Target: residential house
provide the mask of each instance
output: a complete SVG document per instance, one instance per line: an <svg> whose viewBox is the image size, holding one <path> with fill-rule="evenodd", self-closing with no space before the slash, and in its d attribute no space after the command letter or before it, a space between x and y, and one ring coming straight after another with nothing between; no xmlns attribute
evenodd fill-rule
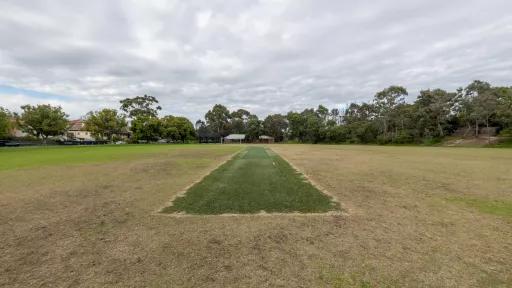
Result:
<svg viewBox="0 0 512 288"><path fill-rule="evenodd" d="M78 140L84 141L88 141L95 140L91 133L85 129L85 123L83 120L79 119L77 120L73 120L69 121L69 128L67 132L68 137L71 138Z"/></svg>

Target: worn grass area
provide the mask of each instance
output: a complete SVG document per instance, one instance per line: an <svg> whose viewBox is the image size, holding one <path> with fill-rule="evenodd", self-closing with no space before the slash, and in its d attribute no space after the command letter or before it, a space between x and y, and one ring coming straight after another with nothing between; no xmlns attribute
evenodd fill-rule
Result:
<svg viewBox="0 0 512 288"><path fill-rule="evenodd" d="M100 145L96 146L44 146L30 147L0 148L0 170L6 170L33 167L61 165L67 165L108 162L112 161L142 158L153 155L165 153L176 149L196 149L200 147L199 145Z"/></svg>
<svg viewBox="0 0 512 288"><path fill-rule="evenodd" d="M512 201L493 200L472 198L457 196L459 197L451 197L446 199L451 202L464 205L469 207L474 208L481 212L494 215L508 217L512 217Z"/></svg>
<svg viewBox="0 0 512 288"><path fill-rule="evenodd" d="M330 257L322 253L327 261L320 265L321 285L336 287L512 287L512 249L512 225L506 211L512 200L512 153L504 149L468 148L355 146L293 145L276 145L271 147L340 199L350 215L347 219L341 220L333 236L321 241L325 252L338 256ZM479 199L479 201L446 201L447 198L460 199Z"/></svg>
<svg viewBox="0 0 512 288"><path fill-rule="evenodd" d="M262 212L273 213L277 212L286 213L292 212L311 213L326 212L339 209L337 204L307 181L302 174L293 169L287 162L274 153L260 146L250 146L207 176L200 182L191 187L184 196L174 199L173 205L162 210L163 213L185 212L191 214L241 214Z"/></svg>
<svg viewBox="0 0 512 288"><path fill-rule="evenodd" d="M172 197L228 159L244 146L224 145L163 146L160 152L139 154L104 162L79 162L37 166L0 170L0 287L457 287L512 287L512 225L510 217L486 213L465 204L445 200L452 197L512 202L512 154L508 149L310 145L276 145L269 147L341 202L348 215L321 216L275 215L266 217L250 214L240 217L167 217L153 213Z"/></svg>

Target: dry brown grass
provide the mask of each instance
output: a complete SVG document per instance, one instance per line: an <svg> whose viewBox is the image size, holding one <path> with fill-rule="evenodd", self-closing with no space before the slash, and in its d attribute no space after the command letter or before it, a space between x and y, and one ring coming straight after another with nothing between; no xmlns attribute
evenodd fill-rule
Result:
<svg viewBox="0 0 512 288"><path fill-rule="evenodd" d="M129 161L59 167L35 168L0 172L0 286L11 287L333 287L385 286L480 287L512 285L512 221L508 218L488 214L444 200L451 196L512 200L512 154L510 150L486 149L292 145L273 145L274 149L342 202L350 215L307 217L299 216L189 217L177 218L154 215L154 211L178 192L231 155L238 148L217 150L217 146L205 145L204 150L178 150L164 155Z"/></svg>

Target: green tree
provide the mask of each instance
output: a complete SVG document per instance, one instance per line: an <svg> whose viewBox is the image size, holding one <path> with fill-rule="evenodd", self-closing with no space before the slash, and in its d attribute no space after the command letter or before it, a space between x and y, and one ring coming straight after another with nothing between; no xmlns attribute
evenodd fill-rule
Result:
<svg viewBox="0 0 512 288"><path fill-rule="evenodd" d="M64 113L61 107L56 107L49 105L39 105L35 106L25 105L20 107L23 111L20 118L20 126L24 132L28 133L39 138L39 137L43 139L46 144L47 137L62 135L68 128L69 124L67 118L68 114Z"/></svg>
<svg viewBox="0 0 512 288"><path fill-rule="evenodd" d="M332 125L325 127L324 134L324 140L329 143L343 143L348 141L350 136L348 126L344 125ZM331 120L334 121L336 120Z"/></svg>
<svg viewBox="0 0 512 288"><path fill-rule="evenodd" d="M493 90L496 95L497 99L497 120L504 129L508 129L512 130L512 87L498 87Z"/></svg>
<svg viewBox="0 0 512 288"><path fill-rule="evenodd" d="M325 114L320 114L316 111L312 109L306 109L300 114L306 119L305 124L305 136L304 141L311 143L315 143L322 142L322 135L321 131L324 125L324 119Z"/></svg>
<svg viewBox="0 0 512 288"><path fill-rule="evenodd" d="M289 125L289 135L290 139L292 139L300 141L304 141L305 136L305 132L306 120L301 113L291 111L287 114L286 118Z"/></svg>
<svg viewBox="0 0 512 288"><path fill-rule="evenodd" d="M117 135L123 132L127 127L127 123L125 117L121 115L114 109L101 109L103 110L92 112L94 111L89 112L85 121L85 126L86 130L91 132L91 133L96 139L107 140L112 141L114 135Z"/></svg>
<svg viewBox="0 0 512 288"><path fill-rule="evenodd" d="M11 132L12 126L12 118L13 116L11 112L6 109L2 107L0 107L0 139L4 139L9 137Z"/></svg>
<svg viewBox="0 0 512 288"><path fill-rule="evenodd" d="M120 109L124 112L127 113L128 117L134 119L140 117L157 117L158 113L162 108L156 104L160 103L155 97L147 95L142 96L137 96L133 98L127 98L120 101L121 105Z"/></svg>
<svg viewBox="0 0 512 288"><path fill-rule="evenodd" d="M469 129L474 123L474 133L477 137L479 133L479 125L486 122L486 118L488 121L491 115L490 110L494 109L496 101L492 100L492 86L487 82L476 80L464 88L457 91L459 102L458 111L458 115L461 120L467 124ZM487 105L483 102L490 100L494 103Z"/></svg>
<svg viewBox="0 0 512 288"><path fill-rule="evenodd" d="M490 90L480 94L473 99L473 103L474 107L473 111L474 119L476 119L476 133L478 133L478 123L481 122L486 126L490 142L489 122L490 123L492 117L496 115L498 106L498 100L497 95Z"/></svg>
<svg viewBox="0 0 512 288"><path fill-rule="evenodd" d="M324 124L322 116L320 116L318 112L313 109L306 109L300 113L294 112L290 112L287 114L287 118L289 125L289 133L291 139L295 139L301 142L316 143L321 141L321 131Z"/></svg>
<svg viewBox="0 0 512 288"><path fill-rule="evenodd" d="M288 127L288 122L286 119L286 117L280 114L275 114L273 115L269 115L264 119L263 124L263 133L274 138L275 141L279 142L284 140L285 134Z"/></svg>
<svg viewBox="0 0 512 288"><path fill-rule="evenodd" d="M336 123L338 125L342 124L341 123L342 118L341 115L342 114L340 110L341 109L336 108L332 108L330 112L330 119Z"/></svg>
<svg viewBox="0 0 512 288"><path fill-rule="evenodd" d="M375 142L378 133L377 130L377 126L375 121L376 113L376 108L373 104L365 103L359 104L355 103L351 103L346 110L343 118L343 122L347 128L348 137L348 141L352 143L370 143Z"/></svg>
<svg viewBox="0 0 512 288"><path fill-rule="evenodd" d="M251 114L250 112L244 109L239 109L236 111L231 112L230 118L231 118L230 124L231 132L234 133L241 134L245 134L246 132L247 127L247 123Z"/></svg>
<svg viewBox="0 0 512 288"><path fill-rule="evenodd" d="M131 129L133 133L133 139L139 141L146 141L150 142L152 141L156 141L162 138L163 132L163 123L159 118L155 117L144 116L140 116L136 118L131 122Z"/></svg>
<svg viewBox="0 0 512 288"><path fill-rule="evenodd" d="M196 134L193 124L185 117L177 117L169 115L162 118L162 135L166 138L175 141L179 141L184 142L189 141L194 139Z"/></svg>
<svg viewBox="0 0 512 288"><path fill-rule="evenodd" d="M405 98L408 94L407 90L403 87L399 86L391 86L377 93L374 97L374 103L376 110L377 114L377 118L380 124L381 129L384 138L392 140L394 135L389 136L390 131L392 131L393 125L396 124L395 122L397 114L395 108L400 104L404 103Z"/></svg>
<svg viewBox="0 0 512 288"><path fill-rule="evenodd" d="M414 142L415 138L418 138L419 132L418 128L416 124L417 106L413 104L403 103L396 106L394 116L394 123L395 131L394 136L392 139L393 143L401 144Z"/></svg>
<svg viewBox="0 0 512 288"><path fill-rule="evenodd" d="M260 121L256 115L251 115L248 117L247 124L247 128L246 130L247 138L251 141L257 140L259 136L262 135L262 121Z"/></svg>
<svg viewBox="0 0 512 288"><path fill-rule="evenodd" d="M456 93L450 93L441 89L436 89L434 90L425 90L421 91L415 102L419 119L417 126L421 127L423 131L419 131L423 135L425 132L435 137L444 137L447 133L449 117L453 113L455 102Z"/></svg>
<svg viewBox="0 0 512 288"><path fill-rule="evenodd" d="M324 106L323 105L319 105L316 111L317 114L323 122L325 122L327 121L330 114L328 109Z"/></svg>
<svg viewBox="0 0 512 288"><path fill-rule="evenodd" d="M215 132L211 131L210 127L206 125L207 124L203 121L200 120L196 121L196 131L199 142L209 142L212 140L217 138Z"/></svg>
<svg viewBox="0 0 512 288"><path fill-rule="evenodd" d="M211 127L212 131L216 132L219 137L223 137L228 135L230 130L229 129L229 122L231 115L228 109L224 106L220 104L216 104L214 107L205 114L205 118L208 126Z"/></svg>

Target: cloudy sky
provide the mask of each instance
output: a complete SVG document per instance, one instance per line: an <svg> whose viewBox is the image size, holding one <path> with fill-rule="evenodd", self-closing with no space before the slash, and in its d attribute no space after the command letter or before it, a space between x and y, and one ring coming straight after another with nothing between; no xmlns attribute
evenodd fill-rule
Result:
<svg viewBox="0 0 512 288"><path fill-rule="evenodd" d="M350 1L312 0L152 1L79 1L61 0L37 1L1 0L0 6L0 105L17 112L22 104L49 103L62 106L71 117L78 117L89 111L107 107L117 108L119 99L146 94L157 96L163 107L162 114L185 115L193 121L199 118L215 103L221 103L231 109L244 108L262 116L272 113L284 113L324 104L332 109L353 101L365 101L371 99L376 91L397 83L406 87L413 98L420 89L435 88L454 89L476 79L486 80L495 85L512 85L512 0L430 0Z"/></svg>

